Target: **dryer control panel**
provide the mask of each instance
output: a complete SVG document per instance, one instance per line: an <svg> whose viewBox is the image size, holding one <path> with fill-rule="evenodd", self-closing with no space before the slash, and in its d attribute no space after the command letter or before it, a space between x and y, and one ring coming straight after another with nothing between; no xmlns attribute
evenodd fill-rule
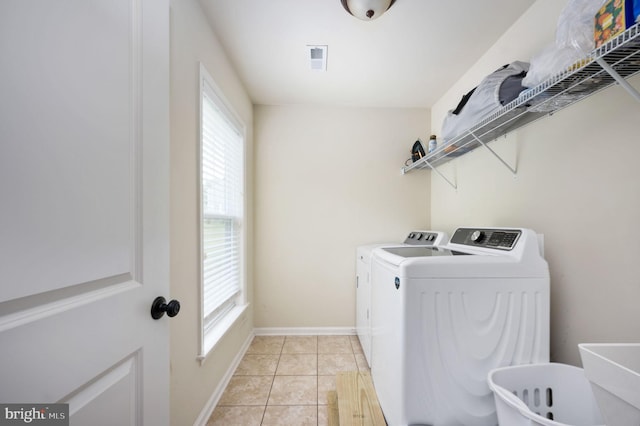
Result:
<svg viewBox="0 0 640 426"><path fill-rule="evenodd" d="M512 250L515 246L522 232L520 230L500 229L476 228L458 228L455 232L450 241L452 243L503 250Z"/></svg>
<svg viewBox="0 0 640 426"><path fill-rule="evenodd" d="M430 245L439 244L442 238L442 234L438 232L428 231L411 231L404 241L404 244L426 246Z"/></svg>

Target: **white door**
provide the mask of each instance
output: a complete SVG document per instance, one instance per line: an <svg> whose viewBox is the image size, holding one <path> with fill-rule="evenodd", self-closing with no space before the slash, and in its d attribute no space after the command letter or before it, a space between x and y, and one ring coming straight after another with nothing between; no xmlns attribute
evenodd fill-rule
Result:
<svg viewBox="0 0 640 426"><path fill-rule="evenodd" d="M169 7L168 0L1 0L0 5L0 403L69 403L71 425L169 425L168 318L153 320L149 311L155 296L168 296L168 284Z"/></svg>

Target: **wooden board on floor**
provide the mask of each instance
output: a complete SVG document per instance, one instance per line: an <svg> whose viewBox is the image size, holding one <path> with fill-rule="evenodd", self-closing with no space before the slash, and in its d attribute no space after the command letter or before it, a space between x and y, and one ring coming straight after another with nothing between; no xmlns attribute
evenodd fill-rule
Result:
<svg viewBox="0 0 640 426"><path fill-rule="evenodd" d="M338 406L338 400L336 391L329 391L327 394L327 399L328 403L327 407L328 413L328 426L340 426Z"/></svg>
<svg viewBox="0 0 640 426"><path fill-rule="evenodd" d="M353 371L355 372L344 372L338 373L336 382L337 388L339 419L339 426L385 426L386 423L373 386L370 373Z"/></svg>

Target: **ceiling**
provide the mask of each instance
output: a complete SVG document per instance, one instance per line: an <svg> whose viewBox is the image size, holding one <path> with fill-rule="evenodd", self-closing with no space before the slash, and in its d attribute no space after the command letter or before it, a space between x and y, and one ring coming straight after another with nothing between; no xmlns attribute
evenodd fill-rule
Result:
<svg viewBox="0 0 640 426"><path fill-rule="evenodd" d="M379 19L367 22L354 18L345 11L339 0L200 0L208 20L243 82L254 104L281 105L303 104L375 107L431 107L458 79L536 0L462 0L456 1L436 0L399 0ZM307 45L328 45L327 72L311 71Z"/></svg>

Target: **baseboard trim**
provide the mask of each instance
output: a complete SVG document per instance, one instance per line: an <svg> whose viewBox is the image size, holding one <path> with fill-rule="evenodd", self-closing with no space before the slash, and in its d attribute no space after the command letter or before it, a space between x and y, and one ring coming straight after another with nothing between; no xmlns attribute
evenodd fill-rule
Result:
<svg viewBox="0 0 640 426"><path fill-rule="evenodd" d="M194 426L206 426L208 420L212 414L220 399L224 391L228 385L235 371L248 349L255 335L252 331L243 344L241 348L211 396L205 405L194 423Z"/></svg>
<svg viewBox="0 0 640 426"><path fill-rule="evenodd" d="M266 327L262 328L254 328L254 334L257 336L290 335L356 335L356 330L352 327Z"/></svg>

